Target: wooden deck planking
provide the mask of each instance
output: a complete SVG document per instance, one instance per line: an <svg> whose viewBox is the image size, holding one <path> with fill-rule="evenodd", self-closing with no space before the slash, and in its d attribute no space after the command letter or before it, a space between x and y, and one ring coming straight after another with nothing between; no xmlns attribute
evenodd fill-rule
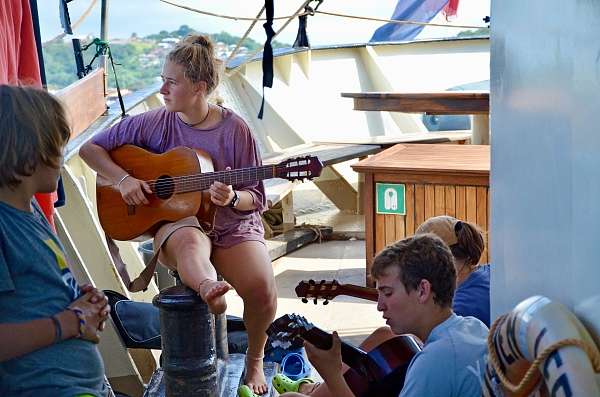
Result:
<svg viewBox="0 0 600 397"><path fill-rule="evenodd" d="M415 230L418 225L415 225L415 184L406 184L406 189L405 193L406 199L406 206L405 227L405 236L410 236L414 234Z"/></svg>
<svg viewBox="0 0 600 397"><path fill-rule="evenodd" d="M451 185L447 185L449 186L445 186L445 204L446 214L453 217L456 217L456 190L455 186Z"/></svg>

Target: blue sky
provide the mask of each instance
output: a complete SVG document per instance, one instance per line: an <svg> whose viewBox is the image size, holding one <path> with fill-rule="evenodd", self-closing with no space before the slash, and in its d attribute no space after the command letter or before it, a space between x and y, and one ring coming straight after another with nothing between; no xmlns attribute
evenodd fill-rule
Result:
<svg viewBox="0 0 600 397"><path fill-rule="evenodd" d="M109 0L109 37L114 38L127 38L134 32L142 36L164 30L175 30L181 25L186 24L198 30L210 33L226 31L234 35L242 36L250 23L246 21L233 21L205 16L175 7L157 0ZM367 42L375 29L381 26L381 22L361 21L321 15L317 15L308 19L308 33L312 45ZM326 0L321 4L320 10L345 14L360 15L378 18L390 18L396 4L396 0L372 0L368 1L352 0ZM188 0L171 0L174 2L211 12L235 16L254 17L265 2L259 0L226 0L210 1ZM464 25L474 25L483 26L482 18L490 13L490 0L461 0L457 17L452 23ZM61 32L57 0L38 0L42 38L45 42ZM94 10L75 34L99 36L100 14L100 0L98 0ZM275 1L275 15L280 16L293 14L303 1ZM71 20L74 23L93 0L73 0L69 5ZM422 33L420 37L442 37L455 35L459 30L455 29L428 27ZM298 24L293 20L277 39L291 44L295 38ZM249 37L259 41L265 41L264 29L257 23ZM440 15L433 22L444 23L445 19Z"/></svg>

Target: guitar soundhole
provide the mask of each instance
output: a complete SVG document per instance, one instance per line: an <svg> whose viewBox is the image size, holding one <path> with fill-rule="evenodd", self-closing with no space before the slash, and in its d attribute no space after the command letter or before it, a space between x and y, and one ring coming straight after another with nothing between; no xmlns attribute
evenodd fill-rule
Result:
<svg viewBox="0 0 600 397"><path fill-rule="evenodd" d="M174 194L175 184L173 180L170 176L164 175L158 178L155 183L154 187L154 191L158 198L165 200L169 198Z"/></svg>

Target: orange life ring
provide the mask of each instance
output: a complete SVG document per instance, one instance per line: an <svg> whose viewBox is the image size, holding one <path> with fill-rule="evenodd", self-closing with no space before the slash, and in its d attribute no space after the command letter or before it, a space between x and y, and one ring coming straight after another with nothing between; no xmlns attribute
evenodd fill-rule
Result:
<svg viewBox="0 0 600 397"><path fill-rule="evenodd" d="M542 296L534 296L523 301L511 312L497 319L491 327L488 339L488 358L482 386L484 396L529 396L533 395L570 396L600 396L600 386L597 381L596 372L600 371L600 353L589 333L575 315L561 304Z"/></svg>

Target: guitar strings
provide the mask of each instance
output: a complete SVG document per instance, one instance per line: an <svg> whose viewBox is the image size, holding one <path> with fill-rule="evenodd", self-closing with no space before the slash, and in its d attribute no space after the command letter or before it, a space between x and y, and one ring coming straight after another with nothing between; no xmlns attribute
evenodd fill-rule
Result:
<svg viewBox="0 0 600 397"><path fill-rule="evenodd" d="M290 170L298 167L289 167L285 165L277 165L275 166L267 165L263 166L233 170L219 171L203 174L199 174L171 177L168 179L160 179L146 180L145 182L151 184L155 193L166 193L170 191L174 193L183 193L207 189L213 181L218 180L225 183L230 182L234 179L236 184L239 178L243 180L250 176L258 177L260 172L263 176L271 176L265 172L272 171ZM309 176L307 171L291 171L297 174L296 177L300 178ZM198 184L202 185L203 182L209 184L203 189L198 189ZM224 180L229 176L229 181ZM277 172L272 175L277 175Z"/></svg>
<svg viewBox="0 0 600 397"><path fill-rule="evenodd" d="M171 177L167 179L157 179L145 181L151 184L156 188L159 189L163 187L170 187L174 186L183 187L190 187L200 185L203 183L211 183L216 180L223 182L226 182L227 176L231 171L219 171L215 172L212 172L208 174L202 174L186 175ZM232 174L229 174L228 180L237 180L241 178L242 180L249 176L263 174L267 176L266 169L260 169L248 170L242 169L244 170L237 170ZM269 167L271 171L273 167ZM240 172L242 171L248 171L246 172Z"/></svg>

